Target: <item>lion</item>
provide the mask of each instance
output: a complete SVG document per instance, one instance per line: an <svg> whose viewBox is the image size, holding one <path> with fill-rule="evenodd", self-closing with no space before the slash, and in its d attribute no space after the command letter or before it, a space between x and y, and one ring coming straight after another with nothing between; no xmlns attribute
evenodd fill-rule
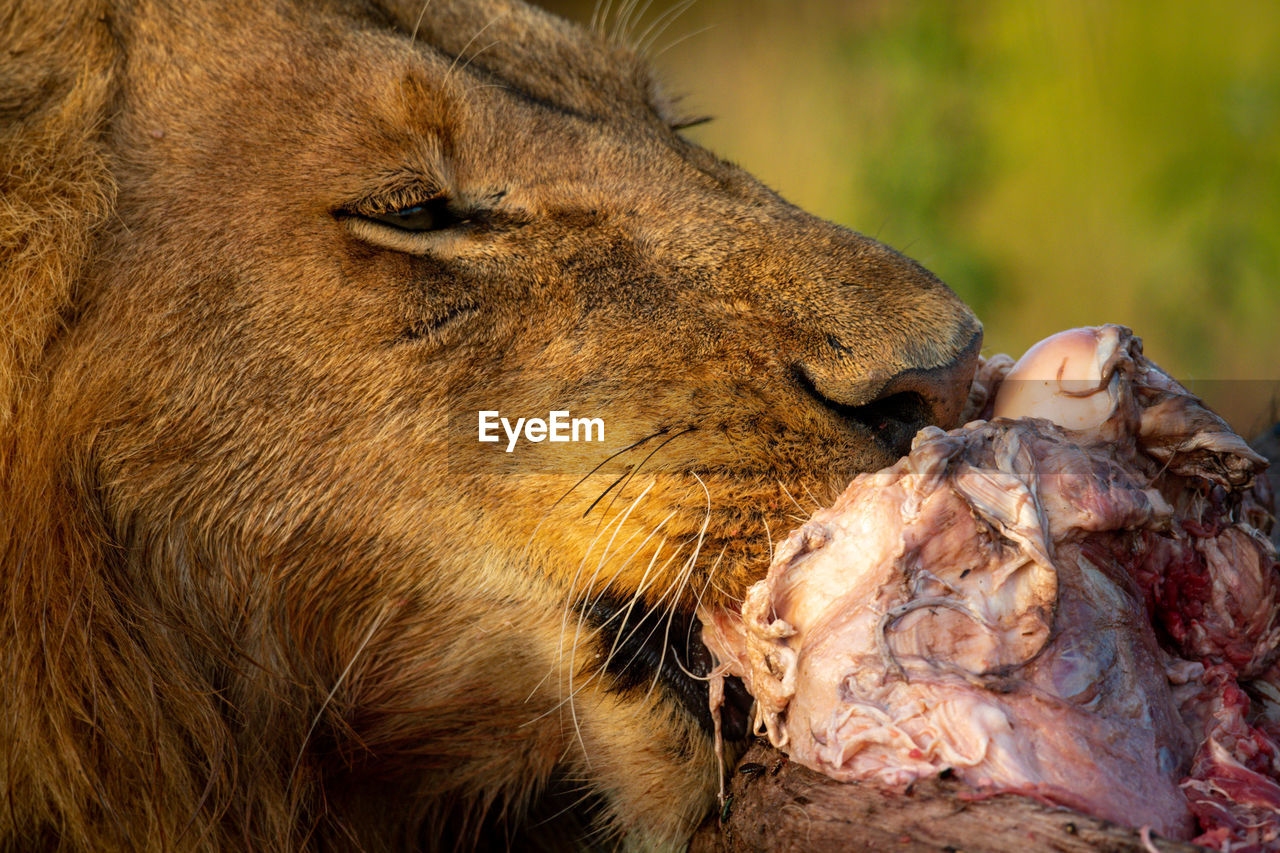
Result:
<svg viewBox="0 0 1280 853"><path fill-rule="evenodd" d="M734 601L766 568L771 542L855 475L893 462L921 425L954 423L981 344L981 326L967 306L923 267L869 238L809 215L679 133L688 122L634 47L513 0L15 0L0 11L0 267L6 311L0 350L1 659L0 848L17 850L680 849L713 806L718 783L706 678L711 665L693 615L696 604ZM604 440L541 441L530 425L557 412L601 422ZM478 440L482 412L527 423L516 444ZM729 743L745 736L748 697L732 687L721 717Z"/></svg>

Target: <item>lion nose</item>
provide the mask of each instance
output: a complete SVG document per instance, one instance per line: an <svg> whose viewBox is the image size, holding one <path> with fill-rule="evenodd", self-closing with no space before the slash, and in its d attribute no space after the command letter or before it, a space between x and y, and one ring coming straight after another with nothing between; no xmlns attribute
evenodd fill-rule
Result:
<svg viewBox="0 0 1280 853"><path fill-rule="evenodd" d="M796 380L807 393L826 408L862 426L900 456L906 453L915 434L924 426L935 425L948 429L956 425L968 396L982 340L982 327L975 322L968 343L954 351L953 357L941 364L907 367L896 372L868 375L840 369L839 362L799 361L792 366Z"/></svg>

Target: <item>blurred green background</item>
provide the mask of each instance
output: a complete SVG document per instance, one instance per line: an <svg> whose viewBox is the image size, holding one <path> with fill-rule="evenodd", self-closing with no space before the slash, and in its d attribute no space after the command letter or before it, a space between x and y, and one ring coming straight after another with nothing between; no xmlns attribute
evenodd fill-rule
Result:
<svg viewBox="0 0 1280 853"><path fill-rule="evenodd" d="M1251 435L1274 417L1280 372L1280 4L1273 0L1103 2L1091 0L994 0L696 0L693 4L613 0L606 26L612 29L629 9L631 39L669 23L647 53L687 112L716 118L686 134L751 171L786 197L817 214L877 238L922 261L974 306L986 325L986 351L1018 353L1047 333L1076 325L1123 322L1144 337L1147 353ZM542 5L585 24L593 15L595 0L543 0Z"/></svg>

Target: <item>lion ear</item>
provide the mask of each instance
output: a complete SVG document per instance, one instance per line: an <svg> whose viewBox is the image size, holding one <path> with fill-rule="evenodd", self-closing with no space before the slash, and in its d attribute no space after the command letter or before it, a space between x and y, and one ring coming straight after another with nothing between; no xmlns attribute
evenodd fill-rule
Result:
<svg viewBox="0 0 1280 853"><path fill-rule="evenodd" d="M24 393L33 387L38 358L73 300L75 282L81 273L96 226L105 220L113 204L113 184L106 163L103 136L108 108L114 93L118 48L110 28L107 4L99 0L16 0L0 15L0 126L0 297L6 315L0 329L0 431L12 421Z"/></svg>

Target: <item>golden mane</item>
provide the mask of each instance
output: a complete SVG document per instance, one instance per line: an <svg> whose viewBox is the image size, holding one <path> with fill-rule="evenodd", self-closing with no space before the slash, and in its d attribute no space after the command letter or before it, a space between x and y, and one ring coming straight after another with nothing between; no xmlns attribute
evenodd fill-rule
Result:
<svg viewBox="0 0 1280 853"><path fill-rule="evenodd" d="M194 839L212 824L196 817L224 808L236 766L212 698L185 676L174 638L142 624L117 589L107 542L85 509L94 503L66 456L65 437L77 422L75 405L48 398L43 358L76 310L77 286L97 233L112 211L114 188L102 137L113 99L118 55L105 3L33 1L11 5L0 25L0 43L8 49L0 77L0 282L6 314L0 344L0 563L0 616L22 642L5 642L0 657L0 675L6 695L0 727L0 840L32 848L137 849L156 845L218 848L231 839ZM286 829L272 839L264 832L262 842L285 841Z"/></svg>
<svg viewBox="0 0 1280 853"><path fill-rule="evenodd" d="M6 64L0 67L0 279L7 315L0 347L0 424L13 418L21 396L36 382L37 357L61 324L61 315L72 306L75 281L87 254L95 226L103 221L112 207L113 187L100 135L114 89L115 48L101 3L71 1L60 3L19 2L0 23L0 43L9 48Z"/></svg>

